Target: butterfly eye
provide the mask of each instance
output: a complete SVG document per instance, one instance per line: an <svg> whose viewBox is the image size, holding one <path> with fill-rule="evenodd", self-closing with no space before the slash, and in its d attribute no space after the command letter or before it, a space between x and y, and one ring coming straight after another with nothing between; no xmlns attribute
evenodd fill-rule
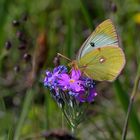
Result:
<svg viewBox="0 0 140 140"><path fill-rule="evenodd" d="M96 45L94 44L96 43L92 42L89 44L93 47Z"/></svg>

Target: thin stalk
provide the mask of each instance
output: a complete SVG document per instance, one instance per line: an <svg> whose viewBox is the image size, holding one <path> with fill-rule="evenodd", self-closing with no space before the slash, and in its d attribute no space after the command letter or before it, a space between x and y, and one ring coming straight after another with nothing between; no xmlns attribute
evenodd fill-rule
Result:
<svg viewBox="0 0 140 140"><path fill-rule="evenodd" d="M133 89L131 95L129 103L127 112L125 121L123 129L122 138L122 140L126 140L127 130L128 126L128 122L131 111L133 105L134 99L136 95L138 87L138 86L140 79L140 65L139 63L137 74L135 80Z"/></svg>
<svg viewBox="0 0 140 140"><path fill-rule="evenodd" d="M29 89L29 91L28 89L25 97L23 106L21 114L16 128L14 136L14 140L19 140L20 138L22 127L23 129L24 122L26 118L30 108L32 99L33 99L33 96L34 94L32 89Z"/></svg>
<svg viewBox="0 0 140 140"><path fill-rule="evenodd" d="M76 129L78 127L75 126L71 127L71 131L73 137L74 135L75 137Z"/></svg>
<svg viewBox="0 0 140 140"><path fill-rule="evenodd" d="M64 116L63 111L61 115L62 117L62 129L64 129Z"/></svg>
<svg viewBox="0 0 140 140"><path fill-rule="evenodd" d="M72 124L64 108L62 108L63 113L67 121L70 126L71 128L72 126Z"/></svg>
<svg viewBox="0 0 140 140"><path fill-rule="evenodd" d="M49 116L50 112L50 98L48 98L49 94L45 94L45 100L44 105L45 115L45 119L44 128L47 130L49 130L50 126Z"/></svg>

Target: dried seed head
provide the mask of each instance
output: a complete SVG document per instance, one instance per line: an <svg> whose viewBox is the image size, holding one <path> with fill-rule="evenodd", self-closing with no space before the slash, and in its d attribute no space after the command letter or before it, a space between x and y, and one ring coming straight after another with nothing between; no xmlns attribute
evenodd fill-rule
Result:
<svg viewBox="0 0 140 140"><path fill-rule="evenodd" d="M23 57L24 60L26 61L30 61L31 59L31 55L27 53L25 53Z"/></svg>
<svg viewBox="0 0 140 140"><path fill-rule="evenodd" d="M27 21L28 17L28 14L26 13L24 13L21 18L22 21Z"/></svg>
<svg viewBox="0 0 140 140"><path fill-rule="evenodd" d="M58 56L56 56L53 61L55 67L59 66L60 64L60 57Z"/></svg>
<svg viewBox="0 0 140 140"><path fill-rule="evenodd" d="M117 7L115 3L112 3L111 5L111 9L113 13L117 12Z"/></svg>
<svg viewBox="0 0 140 140"><path fill-rule="evenodd" d="M25 50L26 48L26 44L23 43L19 45L18 49L21 50Z"/></svg>
<svg viewBox="0 0 140 140"><path fill-rule="evenodd" d="M16 35L20 42L22 42L26 43L27 42L25 38L25 34L23 32L19 31L17 31Z"/></svg>
<svg viewBox="0 0 140 140"><path fill-rule="evenodd" d="M18 66L17 64L14 68L15 73L16 72L19 72L20 70L19 64Z"/></svg>
<svg viewBox="0 0 140 140"><path fill-rule="evenodd" d="M5 47L8 51L12 46L12 45L10 41L6 41L5 43Z"/></svg>
<svg viewBox="0 0 140 140"><path fill-rule="evenodd" d="M21 31L17 31L16 34L17 37L20 41L23 37L23 33Z"/></svg>
<svg viewBox="0 0 140 140"><path fill-rule="evenodd" d="M15 27L20 25L20 22L17 20L13 20L12 23L13 27L14 25Z"/></svg>

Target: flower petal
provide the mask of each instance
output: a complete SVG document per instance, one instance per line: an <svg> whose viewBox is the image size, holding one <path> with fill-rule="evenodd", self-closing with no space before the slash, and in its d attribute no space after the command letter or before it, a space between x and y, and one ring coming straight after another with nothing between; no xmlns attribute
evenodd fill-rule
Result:
<svg viewBox="0 0 140 140"><path fill-rule="evenodd" d="M97 96L97 92L96 92L95 88L93 88L89 90L89 93L83 92L79 92L79 93L76 98L79 102L89 102L89 103L93 102L96 96Z"/></svg>
<svg viewBox="0 0 140 140"><path fill-rule="evenodd" d="M81 71L79 70L72 69L71 74L71 78L77 80L79 79L81 75Z"/></svg>
<svg viewBox="0 0 140 140"><path fill-rule="evenodd" d="M70 78L68 74L60 74L58 78L58 84L60 87L61 88L63 89L61 90L67 90L69 86L69 82Z"/></svg>
<svg viewBox="0 0 140 140"><path fill-rule="evenodd" d="M86 101L85 98L85 92L83 92L79 93L76 97L76 99L80 102L85 102Z"/></svg>
<svg viewBox="0 0 140 140"><path fill-rule="evenodd" d="M81 89L81 88L78 84L74 83L71 83L69 87L70 89L71 90L75 92L79 92Z"/></svg>
<svg viewBox="0 0 140 140"><path fill-rule="evenodd" d="M61 65L59 66L54 68L53 73L57 73L55 72L62 73L66 73L67 72L67 68L63 65Z"/></svg>
<svg viewBox="0 0 140 140"><path fill-rule="evenodd" d="M96 92L95 88L91 88L90 90L89 88L89 95L87 97L87 102L93 102L95 97L97 96L97 92Z"/></svg>

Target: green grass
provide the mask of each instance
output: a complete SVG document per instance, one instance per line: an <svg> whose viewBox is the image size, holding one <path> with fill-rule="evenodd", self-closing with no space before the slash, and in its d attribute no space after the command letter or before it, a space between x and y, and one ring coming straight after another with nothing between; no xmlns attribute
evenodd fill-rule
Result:
<svg viewBox="0 0 140 140"><path fill-rule="evenodd" d="M100 82L97 86L98 96L94 104L90 105L86 119L78 128L77 135L82 140L88 137L89 140L104 139L104 133L107 139L117 140L121 139L122 131L125 120L127 108L129 103L129 98L132 91L140 56L140 43L139 39L140 25L133 17L139 12L140 1L127 0L122 1L114 0L113 2L104 0L99 1L97 0L92 1L76 0L63 0L59 2L55 0L28 1L24 0L18 1L2 0L0 3L0 48L1 53L0 60L0 121L1 125L0 130L0 139L13 140L21 140L31 136L35 137L43 131L52 131L56 129L66 128L70 132L65 119L63 120L61 112L47 90L42 83L44 75L44 71L54 67L52 62L57 52L58 52L72 59L74 59L80 47L84 41L96 26L97 25L106 19L111 18L116 26L119 36L121 44L126 56L126 65L118 80L113 83ZM127 137L128 140L134 139L139 140L140 138L139 132L140 130L139 95L137 93L132 110L130 114ZM18 47L20 44L16 34L17 31L23 31L28 44L26 50L19 50ZM6 40L10 40L12 43L12 49L6 50L4 45ZM29 53L33 58L27 62L22 58L25 52ZM20 26L13 27L12 22L15 19L21 22ZM15 72L14 68L17 64L21 67L19 72ZM39 40L42 33L45 33L45 39L41 42ZM26 12L28 15L27 21L23 21L22 18ZM114 5L117 7L117 11L113 11ZM46 50L46 54L42 54L42 50ZM45 139L42 135L39 139L41 140ZM62 60L61 63L67 63L67 61Z"/></svg>

